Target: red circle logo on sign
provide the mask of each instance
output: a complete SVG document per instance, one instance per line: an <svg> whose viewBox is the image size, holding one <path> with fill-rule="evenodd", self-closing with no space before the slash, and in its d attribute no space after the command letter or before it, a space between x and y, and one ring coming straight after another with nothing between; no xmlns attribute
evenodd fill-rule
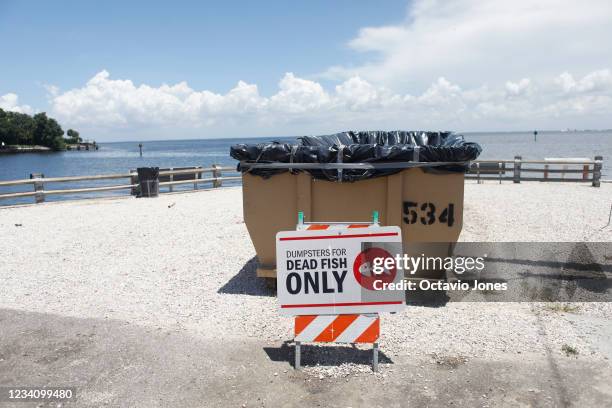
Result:
<svg viewBox="0 0 612 408"><path fill-rule="evenodd" d="M359 253L355 259L353 266L353 270L355 278L360 285L366 289L371 290L376 290L373 283L377 281L381 282L377 285L378 289L381 289L383 283L390 283L394 281L397 272L394 260L392 267L388 269L384 267L385 259L389 258L393 259L392 255L384 249L375 247L373 248L369 248ZM378 274L374 273L374 259L382 257L383 260L380 266L383 268L383 272Z"/></svg>

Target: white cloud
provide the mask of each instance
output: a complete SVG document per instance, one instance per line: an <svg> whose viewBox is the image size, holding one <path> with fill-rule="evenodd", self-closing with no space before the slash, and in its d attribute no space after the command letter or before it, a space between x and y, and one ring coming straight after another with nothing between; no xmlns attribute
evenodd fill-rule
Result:
<svg viewBox="0 0 612 408"><path fill-rule="evenodd" d="M439 77L418 99L419 102L425 105L436 107L449 104L461 98L461 89L457 84L453 84L443 77Z"/></svg>
<svg viewBox="0 0 612 408"><path fill-rule="evenodd" d="M404 128L451 129L497 129L538 127L560 128L568 125L559 120L599 122L605 125L612 112L612 75L608 69L594 71L576 79L566 72L541 80L526 78L467 89L443 77L439 77L420 93L400 93L372 83L358 76L351 77L328 91L320 83L288 73L279 81L279 90L269 97L260 95L257 85L241 82L224 94L192 89L186 82L156 87L144 84L136 85L130 80L113 79L107 71L101 71L81 87L56 94L51 100L51 114L68 127L115 130L172 129L201 136L226 135L304 134L335 131L348 128L381 129Z"/></svg>
<svg viewBox="0 0 612 408"><path fill-rule="evenodd" d="M59 93L51 99L52 113L64 122L74 125L100 126L112 128L148 126L176 126L196 128L220 125L262 125L272 126L320 118L344 120L360 112L385 114L384 110L396 111L406 107L402 96L393 93L385 88L377 87L358 77L351 78L335 87L334 93L326 91L320 83L298 77L292 73L287 73L279 82L279 91L268 97L261 96L256 85L239 81L235 87L223 95L205 90L199 91L191 89L185 82L174 85L163 85L157 88L144 84L136 86L131 80L112 79L107 71L100 71L82 87Z"/></svg>
<svg viewBox="0 0 612 408"><path fill-rule="evenodd" d="M395 95L390 91L384 88L377 87L357 76L350 78L341 84L335 87L336 95L337 100L349 111L358 111L365 112L377 109L391 109L401 103L402 99L400 95Z"/></svg>
<svg viewBox="0 0 612 408"><path fill-rule="evenodd" d="M22 113L33 114L33 109L28 105L19 105L19 99L17 94L11 93L7 93L7 94L0 96L0 108L6 111L12 111Z"/></svg>
<svg viewBox="0 0 612 408"><path fill-rule="evenodd" d="M355 51L371 57L368 62L357 66L333 66L322 75L329 79L345 79L355 75L373 83L382 84L399 91L422 90L438 77L444 77L465 87L475 87L524 77L543 80L566 70L585 74L599 68L612 66L612 53L607 52L612 34L612 3L608 0L590 0L586 3L572 0L494 0L490 1L474 0L416 0L409 8L405 19L401 24L362 28L348 45Z"/></svg>
<svg viewBox="0 0 612 408"><path fill-rule="evenodd" d="M315 112L327 107L331 102L330 97L319 83L312 81L295 77L294 73L286 73L279 83L280 91L269 99L269 103L272 108L278 112L291 113L298 113Z"/></svg>
<svg viewBox="0 0 612 408"><path fill-rule="evenodd" d="M225 93L193 89L185 82L155 86L114 78L106 71L99 72L86 83L66 91L47 85L51 113L65 126L88 130L93 137L124 132L128 137L139 133L147 137L175 137L246 136L332 132L349 128L392 129L513 130L535 128L609 128L612 115L612 53L608 52L608 38L612 38L612 3L608 0L591 0L585 3L571 0L494 0L485 2L478 0L416 0L411 3L404 21L400 24L361 28L348 46L357 53L363 53L366 64L331 67L319 76L304 78L289 72L280 79L277 91L271 95L261 95L257 85L240 81ZM0 99L0 104L23 110L31 109L28 105L19 106L16 95L8 94ZM330 87L313 80L322 76L335 81Z"/></svg>
<svg viewBox="0 0 612 408"><path fill-rule="evenodd" d="M529 78L523 78L517 82L507 81L505 85L506 94L510 97L513 97L523 95L530 91L530 84L531 82Z"/></svg>
<svg viewBox="0 0 612 408"><path fill-rule="evenodd" d="M45 84L43 86L47 92L47 93L49 97L53 97L58 95L60 91L59 87L56 86L51 84Z"/></svg>
<svg viewBox="0 0 612 408"><path fill-rule="evenodd" d="M358 76L369 83L387 87L397 93L406 93L404 100L408 102L409 118L421 123L442 127L473 129L507 129L581 127L609 127L612 113L612 53L606 52L609 47L607 39L612 37L612 3L608 0L591 0L583 3L570 0L524 0L506 1L456 0L451 2L442 0L416 0L410 4L404 21L399 24L362 28L348 46L365 57L365 64L332 66L317 77L339 80Z"/></svg>
<svg viewBox="0 0 612 408"><path fill-rule="evenodd" d="M577 81L574 78L570 73L566 72L562 73L556 80L556 83L561 86L562 90L567 94L576 94L594 92L612 93L612 73L609 69L605 69L592 72L581 79Z"/></svg>

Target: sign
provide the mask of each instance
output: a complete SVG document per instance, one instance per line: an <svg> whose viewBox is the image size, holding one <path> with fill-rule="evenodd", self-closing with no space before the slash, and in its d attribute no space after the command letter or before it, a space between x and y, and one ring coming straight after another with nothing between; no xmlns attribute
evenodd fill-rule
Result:
<svg viewBox="0 0 612 408"><path fill-rule="evenodd" d="M402 254L401 231L399 227L362 226L362 228L329 229L296 231L281 231L276 235L277 288L280 311L282 315L358 314L400 311L405 305L405 292L401 290L393 290L385 289L385 284L398 283L403 279L403 274L395 268L394 263L388 262L392 267L386 269L379 264L380 273L376 273L374 263Z"/></svg>

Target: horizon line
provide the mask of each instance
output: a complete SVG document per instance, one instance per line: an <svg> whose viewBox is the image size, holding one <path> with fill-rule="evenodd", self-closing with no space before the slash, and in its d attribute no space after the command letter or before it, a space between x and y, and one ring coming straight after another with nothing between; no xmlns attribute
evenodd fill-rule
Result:
<svg viewBox="0 0 612 408"><path fill-rule="evenodd" d="M151 142L184 141L215 140L248 139L262 139L267 138L274 139L276 138L281 139L296 138L309 135L275 135L270 136L240 136L218 137L185 138L175 139L165 139L161 138L157 139L142 139L120 140L97 142L95 143L128 143ZM570 133L593 132L612 132L612 128L604 128L600 129L569 129L563 130L559 129L555 130L548 129L542 130L538 129L528 130L486 131L459 131L453 132L459 134L488 134L495 133L499 134L506 133L527 133L532 134L536 130L538 134L545 133ZM95 138L90 139L95 140Z"/></svg>

